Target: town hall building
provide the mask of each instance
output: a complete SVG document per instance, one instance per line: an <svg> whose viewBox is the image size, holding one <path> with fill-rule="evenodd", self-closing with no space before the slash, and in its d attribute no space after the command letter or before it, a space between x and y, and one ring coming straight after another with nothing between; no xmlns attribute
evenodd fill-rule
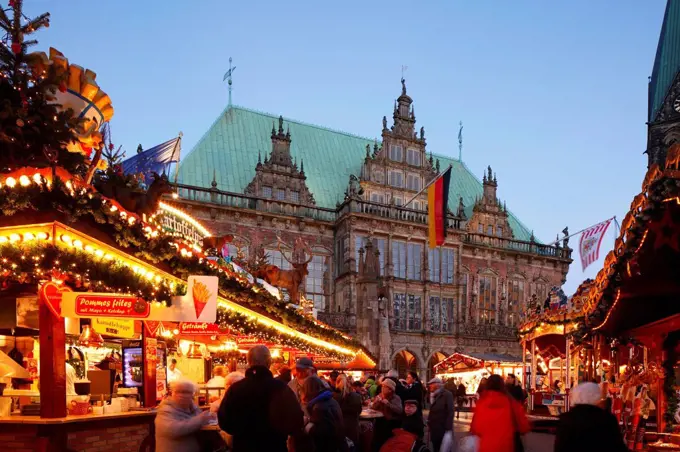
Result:
<svg viewBox="0 0 680 452"><path fill-rule="evenodd" d="M220 115L180 164L177 206L203 222L216 235L232 234L235 238L226 251L252 259L264 250L272 263L284 269L290 268L291 250L297 239L302 239L313 252L302 288L318 319L354 335L378 357L380 369L416 370L425 378L434 364L455 351L521 355L516 334L520 314L530 303L543 302L553 287L563 285L572 258L567 241L543 246L498 197L501 183L512 183L510 175L496 175L490 166L479 180L462 161L437 155L427 148L425 129L417 126L412 102L404 80L390 119L383 117L380 141L230 105ZM429 181L451 164L452 169L447 220L447 236L443 247L428 249L427 198L426 190L405 206Z"/></svg>

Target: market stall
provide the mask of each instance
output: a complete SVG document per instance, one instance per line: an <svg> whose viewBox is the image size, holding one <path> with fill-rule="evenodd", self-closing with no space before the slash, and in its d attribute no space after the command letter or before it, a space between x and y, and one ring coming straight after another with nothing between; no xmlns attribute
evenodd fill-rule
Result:
<svg viewBox="0 0 680 452"><path fill-rule="evenodd" d="M596 363L609 361L609 372L605 375L610 382L614 411L626 432L626 440L630 449L655 440L655 432L673 433L677 430L678 394L678 353L680 341L680 317L676 303L680 290L680 172L678 166L680 159L680 145L674 143L668 150L664 170L655 164L649 168L642 185L642 191L632 201L629 212L624 219L613 251L608 254L585 304L586 324L578 336L580 342L589 346L592 358L586 372L591 375L600 375Z"/></svg>
<svg viewBox="0 0 680 452"><path fill-rule="evenodd" d="M521 380L522 376L522 360L518 357L504 354L488 353L472 353L468 354L454 353L438 363L434 367L435 375L440 378L446 383L457 386L462 383L465 387L468 400L468 406L472 407L474 397L483 378L496 374L505 377L510 374L514 375Z"/></svg>
<svg viewBox="0 0 680 452"><path fill-rule="evenodd" d="M589 292L593 281L586 281L569 300L560 288L554 287L544 302L531 304L525 313L519 328L520 341L522 345L525 377L523 380L529 396L528 409L530 413L538 415L549 415L555 417L569 408L568 392L578 378L580 365L579 356L580 349L574 345L571 336L583 324L583 303ZM526 365L527 359L530 364Z"/></svg>

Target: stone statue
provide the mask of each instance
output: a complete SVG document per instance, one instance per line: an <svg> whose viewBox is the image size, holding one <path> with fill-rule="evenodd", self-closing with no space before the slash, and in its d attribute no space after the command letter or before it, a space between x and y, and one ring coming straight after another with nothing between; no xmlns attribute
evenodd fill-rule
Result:
<svg viewBox="0 0 680 452"><path fill-rule="evenodd" d="M568 227L565 227L563 231L562 232L564 235L563 244L563 248L568 248L569 238L569 232Z"/></svg>
<svg viewBox="0 0 680 452"><path fill-rule="evenodd" d="M386 128L387 130L387 120L386 116L383 116L382 122L383 126L384 131Z"/></svg>
<svg viewBox="0 0 680 452"><path fill-rule="evenodd" d="M421 127L420 132L420 139L423 140L424 140L425 134L424 127Z"/></svg>

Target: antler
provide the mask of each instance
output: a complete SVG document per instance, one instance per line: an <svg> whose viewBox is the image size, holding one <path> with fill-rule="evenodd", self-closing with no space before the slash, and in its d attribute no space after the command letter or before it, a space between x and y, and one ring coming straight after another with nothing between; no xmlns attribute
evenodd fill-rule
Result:
<svg viewBox="0 0 680 452"><path fill-rule="evenodd" d="M294 265L294 264L291 260L286 257L285 253L281 248L282 241L279 235L278 234L276 235L277 239L277 248L278 250L286 261L290 263L288 264Z"/></svg>

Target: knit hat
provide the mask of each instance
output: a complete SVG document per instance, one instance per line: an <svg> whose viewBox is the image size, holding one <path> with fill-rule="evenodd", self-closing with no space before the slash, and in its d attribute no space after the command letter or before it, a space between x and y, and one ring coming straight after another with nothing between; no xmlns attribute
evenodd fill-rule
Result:
<svg viewBox="0 0 680 452"><path fill-rule="evenodd" d="M394 391L396 390L396 383L392 380L388 378L387 378L383 380L382 385L387 387Z"/></svg>

